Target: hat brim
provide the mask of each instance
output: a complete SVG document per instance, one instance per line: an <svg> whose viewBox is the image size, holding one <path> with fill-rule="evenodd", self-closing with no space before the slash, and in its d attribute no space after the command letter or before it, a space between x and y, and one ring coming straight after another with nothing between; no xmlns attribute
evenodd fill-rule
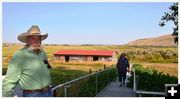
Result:
<svg viewBox="0 0 180 99"><path fill-rule="evenodd" d="M43 35L35 34L32 35L31 33L31 35L26 33L23 33L18 36L18 40L24 43L27 43L27 40L26 40L28 36L41 36L41 41L45 40L48 36L48 33Z"/></svg>

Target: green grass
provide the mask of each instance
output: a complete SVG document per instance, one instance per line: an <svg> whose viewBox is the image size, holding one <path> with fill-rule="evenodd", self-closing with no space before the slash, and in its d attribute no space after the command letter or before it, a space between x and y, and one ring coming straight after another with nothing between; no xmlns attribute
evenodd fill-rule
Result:
<svg viewBox="0 0 180 99"><path fill-rule="evenodd" d="M64 69L62 66L61 68L59 67L60 68L51 69L51 73L50 71L51 75L51 77L52 83L53 85L57 85L63 83L74 79L85 75L89 73L90 72L87 72L79 70L70 70ZM3 68L2 71L2 75L5 75L7 70L7 68Z"/></svg>
<svg viewBox="0 0 180 99"><path fill-rule="evenodd" d="M67 96L70 97L93 97L103 89L105 88L109 82L110 82L115 80L116 78L116 69L114 68L112 69L107 71L103 71L100 73L99 73L98 77L98 81L99 83L97 85L98 87L96 91L96 75L92 75L88 77L82 79L72 83L70 85L67 89L68 93ZM56 89L56 95L57 97L62 96L60 97L64 96L64 90L63 88L65 87L61 87L61 88ZM108 73L109 75L109 81L108 83Z"/></svg>
<svg viewBox="0 0 180 99"><path fill-rule="evenodd" d="M79 70L68 70L60 68L55 68L57 69L52 69L51 71L51 75L52 83L55 85L57 85L71 80L82 76L87 74L90 72L87 72Z"/></svg>

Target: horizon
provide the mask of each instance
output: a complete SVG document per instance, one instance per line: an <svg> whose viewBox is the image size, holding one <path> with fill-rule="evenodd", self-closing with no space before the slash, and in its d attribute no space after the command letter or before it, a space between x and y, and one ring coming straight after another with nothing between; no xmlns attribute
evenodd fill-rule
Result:
<svg viewBox="0 0 180 99"><path fill-rule="evenodd" d="M86 43L82 44L72 44L58 43L42 43L42 45L66 45L64 46L69 45L79 45L86 46L84 45L91 46L97 46L95 45L104 46L112 46L110 45L115 46L122 46L127 45L129 44L128 43L132 42L139 40L145 39L149 39L158 38L156 37L153 37L149 38L142 38L131 41L129 41L129 42L125 44L87 44L89 43L85 44ZM15 44L24 45L27 43L17 42L13 43L15 42L2 42L2 44ZM164 34L166 35L157 36L159 37L171 35L173 34ZM130 46L136 46L138 45L129 45ZM138 46L142 46L143 45L139 45ZM144 44L144 46L145 46L145 45Z"/></svg>
<svg viewBox="0 0 180 99"><path fill-rule="evenodd" d="M3 39L3 43L7 42L12 43L22 43L16 39L20 33L25 32L33 25L38 25L40 29L43 34L48 33L48 38L41 43L46 44L54 44L83 45L87 44L98 45L123 45L135 40L145 38L151 38L171 34L173 30L172 29L173 24L168 22L165 27L160 27L158 23L159 23L161 18L164 14L164 13L169 11L169 7L174 2L156 2L158 3L152 2L120 2L112 3L114 2L106 3L101 2L99 3L76 3L72 2L70 3L60 2L56 3L52 2L45 3L41 2L32 2L24 3L26 2L21 3L17 2L12 3L8 2L2 3L3 19L3 31L2 35ZM11 36L8 35L11 34Z"/></svg>

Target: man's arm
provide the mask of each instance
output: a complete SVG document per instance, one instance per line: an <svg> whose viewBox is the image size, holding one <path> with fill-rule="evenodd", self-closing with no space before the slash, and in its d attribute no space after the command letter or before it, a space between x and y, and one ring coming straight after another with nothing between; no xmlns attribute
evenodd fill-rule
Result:
<svg viewBox="0 0 180 99"><path fill-rule="evenodd" d="M11 61L8 66L8 70L7 71L6 76L2 83L2 96L5 97L11 97L13 93L14 89L18 83L20 77L21 71L21 67L19 65L20 57L19 59L17 52L13 57Z"/></svg>

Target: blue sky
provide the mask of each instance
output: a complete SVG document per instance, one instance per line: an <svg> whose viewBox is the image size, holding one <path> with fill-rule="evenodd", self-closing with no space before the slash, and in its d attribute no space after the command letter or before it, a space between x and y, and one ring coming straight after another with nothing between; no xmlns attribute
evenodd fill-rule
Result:
<svg viewBox="0 0 180 99"><path fill-rule="evenodd" d="M125 44L129 42L137 39L153 37L169 34L172 32L172 22L168 23L165 27L160 27L158 24L165 11L166 12L169 11L168 7L173 4L170 2L155 2L157 3L150 2L136 3L131 2L127 3L123 2L106 3L100 2L102 3L69 3L65 2L53 3L50 2L46 3L35 3L31 2L21 3L15 2L17 3L3 3L3 34L2 32L3 38L3 42L20 43L17 39L17 37L20 33L25 32L33 25L38 25L40 28L42 33L48 33L49 35L47 39L42 43L55 44L113 44L118 45Z"/></svg>

